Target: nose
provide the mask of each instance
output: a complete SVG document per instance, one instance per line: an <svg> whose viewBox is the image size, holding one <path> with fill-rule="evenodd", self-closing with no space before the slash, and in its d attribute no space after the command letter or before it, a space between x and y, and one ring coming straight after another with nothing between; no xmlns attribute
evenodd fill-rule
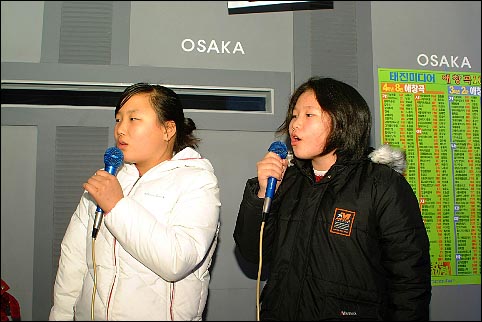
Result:
<svg viewBox="0 0 482 322"><path fill-rule="evenodd" d="M300 125L300 121L299 118L294 118L296 119L292 119L290 126L291 124L291 130L292 132L298 129L299 129Z"/></svg>
<svg viewBox="0 0 482 322"><path fill-rule="evenodd" d="M125 135L126 131L126 127L124 122L122 121L118 121L115 126L115 128L116 132L119 137Z"/></svg>

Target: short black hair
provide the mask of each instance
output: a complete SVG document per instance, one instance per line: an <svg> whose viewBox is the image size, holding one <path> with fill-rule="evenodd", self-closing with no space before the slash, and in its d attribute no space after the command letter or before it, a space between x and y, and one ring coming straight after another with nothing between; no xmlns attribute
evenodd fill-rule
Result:
<svg viewBox="0 0 482 322"><path fill-rule="evenodd" d="M298 87L291 96L285 120L282 125L278 128L276 134L288 134L290 123L293 117L293 110L300 96L305 92L311 90L314 92L317 101L323 110L330 114L332 125L324 150L320 155L324 155L334 151L339 162L354 160L362 158L366 153L369 146L369 142L371 127L371 114L368 104L358 91L353 87L343 82L330 78L318 77L316 76L309 79Z"/></svg>

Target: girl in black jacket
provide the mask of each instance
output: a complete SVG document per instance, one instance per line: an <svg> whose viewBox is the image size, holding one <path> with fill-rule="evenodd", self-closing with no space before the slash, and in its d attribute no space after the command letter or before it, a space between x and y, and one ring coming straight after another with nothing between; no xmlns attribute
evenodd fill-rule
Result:
<svg viewBox="0 0 482 322"><path fill-rule="evenodd" d="M289 135L294 160L289 161L270 151L257 164L257 176L247 181L234 232L234 238L241 254L248 260L257 263L261 260L269 269L269 277L261 295L260 320L428 320L431 295L431 279L429 243L416 196L403 175L405 164L405 154L386 145L375 151L369 148L371 117L367 103L353 87L334 79L314 77L303 84L292 94L286 118L276 133ZM278 179L276 190L268 216L261 215L269 176ZM262 258L259 252L262 239Z"/></svg>

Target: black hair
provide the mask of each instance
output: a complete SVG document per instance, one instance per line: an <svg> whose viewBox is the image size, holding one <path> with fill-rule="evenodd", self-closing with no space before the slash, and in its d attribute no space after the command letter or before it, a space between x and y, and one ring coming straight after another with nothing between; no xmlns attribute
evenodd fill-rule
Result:
<svg viewBox="0 0 482 322"><path fill-rule="evenodd" d="M115 109L115 115L132 96L145 93L150 94L150 101L158 117L160 124L163 124L167 121L174 121L176 128L176 135L173 149L175 153L179 152L186 147L197 148L200 141L193 133L196 128L194 121L190 118L185 118L181 101L178 95L173 90L161 85L144 83L136 83L126 88L121 95Z"/></svg>
<svg viewBox="0 0 482 322"><path fill-rule="evenodd" d="M315 93L316 99L323 111L327 112L331 118L331 131L327 137L327 141L321 155L325 155L335 150L337 161L342 162L359 159L363 157L369 147L369 139L371 128L371 114L367 103L358 91L350 85L332 78L312 77L298 87L291 96L285 120L281 126L277 129L276 134L288 134L290 122L293 117L293 111L300 96L305 92L311 90Z"/></svg>

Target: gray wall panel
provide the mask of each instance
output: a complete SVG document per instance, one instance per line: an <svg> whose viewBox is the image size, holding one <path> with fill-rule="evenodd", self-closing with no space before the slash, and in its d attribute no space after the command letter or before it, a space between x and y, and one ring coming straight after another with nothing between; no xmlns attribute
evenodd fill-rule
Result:
<svg viewBox="0 0 482 322"><path fill-rule="evenodd" d="M112 37L110 65L97 65L89 63L59 63L61 14L62 1L28 2L2 1L2 45L1 80L103 83L128 84L141 81L171 85L180 85L270 88L274 90L275 114L261 115L203 112L186 112L196 122L201 139L200 152L212 161L221 186L221 236L212 269L212 277L206 320L256 320L256 269L236 255L232 234L245 180L255 175L255 164L275 138L274 131L282 123L291 90L312 75L332 76L357 87L373 109L374 117L372 144L379 142L377 88L377 67L418 69L415 58L419 52L469 56L473 71L480 72L480 2L368 2L336 1L332 10L227 15L227 2L208 1L204 2L146 2L112 1ZM32 283L23 285L22 294L32 292L32 310L25 313L25 319L46 320L51 306L52 286L52 253L55 145L55 126L78 126L109 127L108 144L113 144L113 109L72 109L65 106L47 109L1 106L1 126L29 125L37 128L35 192L34 236L28 232L28 225L19 226L27 242L34 245ZM432 320L480 320L480 284L449 287L434 287L431 309ZM182 52L179 42L186 38L241 42L246 55L190 52ZM7 280L3 273L32 265L32 256L17 257L14 262L3 258L6 244L2 230L2 277ZM26 19L42 31L42 38L29 41L21 37L13 37L9 29L34 36ZM14 179L2 174L2 187L12 185ZM23 309L29 311L29 304L21 304ZM15 154L5 153L5 157L15 158ZM8 14L18 15L16 20ZM37 16L44 17L41 24ZM22 203L22 198L12 203Z"/></svg>

